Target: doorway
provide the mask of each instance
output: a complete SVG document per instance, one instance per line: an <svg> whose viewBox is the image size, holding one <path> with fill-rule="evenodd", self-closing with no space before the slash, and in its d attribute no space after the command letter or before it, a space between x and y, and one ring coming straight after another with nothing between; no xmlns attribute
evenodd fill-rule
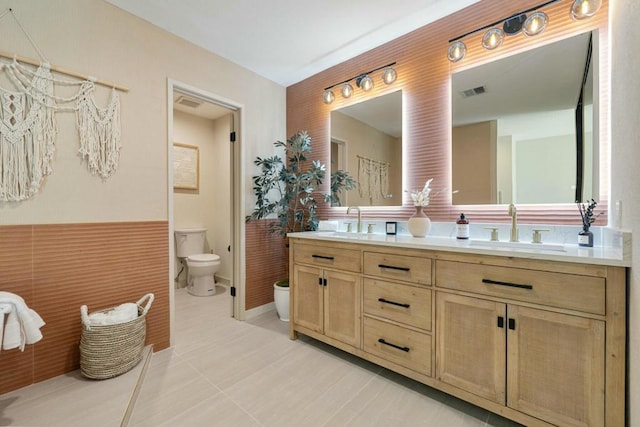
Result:
<svg viewBox="0 0 640 427"><path fill-rule="evenodd" d="M220 256L221 264L215 280L230 287L225 291L229 301L229 316L244 321L244 298L243 251L241 235L244 231L243 223L237 219L242 218L240 184L241 171L242 105L180 82L168 80L168 190L170 318L171 346L174 342L175 302L175 278L179 279L180 265L176 263L174 233L177 218L181 222L180 227L188 228L198 226L207 228L207 241L205 249ZM195 147L197 184L194 188L174 189L177 180L182 180L181 171L174 172L174 143L180 147L189 146ZM178 204L187 199L196 207L183 210Z"/></svg>

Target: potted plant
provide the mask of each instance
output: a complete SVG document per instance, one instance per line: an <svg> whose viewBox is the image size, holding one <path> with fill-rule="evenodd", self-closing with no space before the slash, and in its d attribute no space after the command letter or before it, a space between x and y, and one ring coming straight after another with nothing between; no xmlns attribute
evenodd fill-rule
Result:
<svg viewBox="0 0 640 427"><path fill-rule="evenodd" d="M253 191L257 199L254 211L246 217L246 221L262 219L275 215L277 220L269 224L270 232L285 237L289 232L316 231L318 226L316 193L326 176L326 166L318 160L308 161L307 156L311 151L311 139L306 131L299 131L285 142L277 141L274 146L284 149L286 162L278 155L265 158L257 157L253 163L261 169L260 174L253 177ZM355 188L355 181L346 171L337 171L331 174L331 193L322 195L323 201L339 207L342 192ZM281 321L288 318L288 294L286 299L287 307L279 308L278 301L284 302L285 298L274 298ZM283 287L288 292L288 278L274 283L274 292ZM277 286L281 282L286 282L286 286Z"/></svg>

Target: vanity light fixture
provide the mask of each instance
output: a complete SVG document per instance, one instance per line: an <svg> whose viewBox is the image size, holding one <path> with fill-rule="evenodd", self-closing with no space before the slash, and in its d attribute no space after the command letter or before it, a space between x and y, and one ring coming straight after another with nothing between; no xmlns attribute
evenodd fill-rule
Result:
<svg viewBox="0 0 640 427"><path fill-rule="evenodd" d="M602 0L574 0L571 10L572 17L577 20L582 20L591 17L596 14L599 10L602 4Z"/></svg>
<svg viewBox="0 0 640 427"><path fill-rule="evenodd" d="M332 90L330 89L326 89L323 94L323 102L326 104L331 104L335 98L335 96Z"/></svg>
<svg viewBox="0 0 640 427"><path fill-rule="evenodd" d="M448 50L448 57L451 62L456 62L460 60L465 57L466 51L466 45L461 41L454 41L451 45Z"/></svg>
<svg viewBox="0 0 640 427"><path fill-rule="evenodd" d="M540 34L546 28L548 21L548 16L543 12L535 12L527 18L524 24L523 29L524 35L528 37L534 36Z"/></svg>
<svg viewBox="0 0 640 427"><path fill-rule="evenodd" d="M341 91L341 93L344 98L349 98L352 94L354 89L353 88L350 83L346 83L342 86Z"/></svg>
<svg viewBox="0 0 640 427"><path fill-rule="evenodd" d="M397 73L394 68L390 67L386 67L383 72L383 74L382 78L384 83L387 84L392 84L397 78Z"/></svg>
<svg viewBox="0 0 640 427"><path fill-rule="evenodd" d="M490 50L498 48L504 41L505 36L512 36L522 32L528 37L536 36L544 31L548 23L548 16L543 12L538 10L560 0L551 0L541 4L469 32L449 40L450 45L447 53L448 59L452 62L456 62L464 58L466 51L466 45L462 40L466 37L484 30L487 30L482 38L482 44L485 49ZM579 20L588 18L596 14L602 5L602 0L575 0L572 5L571 10L571 14L574 19ZM528 16L530 12L534 12Z"/></svg>
<svg viewBox="0 0 640 427"><path fill-rule="evenodd" d="M498 28L492 28L485 33L482 40L482 44L484 48L490 50L494 49L498 47L503 43L504 39L504 33L502 29Z"/></svg>
<svg viewBox="0 0 640 427"><path fill-rule="evenodd" d="M356 86L366 92L372 90L374 86L374 82L371 75L377 71L384 70L382 74L382 81L388 85L394 83L397 78L397 73L393 66L397 63L393 62L393 63L388 64L350 78L346 80L325 88L322 96L324 104L330 104L335 100L335 96L333 89L339 86L341 87L340 92L344 98L349 98L353 93L354 89L350 82L354 81Z"/></svg>

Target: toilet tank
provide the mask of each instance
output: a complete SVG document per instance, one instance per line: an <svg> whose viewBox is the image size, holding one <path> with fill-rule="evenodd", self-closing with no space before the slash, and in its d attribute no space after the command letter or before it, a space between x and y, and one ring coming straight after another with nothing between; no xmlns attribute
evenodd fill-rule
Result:
<svg viewBox="0 0 640 427"><path fill-rule="evenodd" d="M191 255L203 253L206 233L206 228L195 228L191 229L174 229L176 245L176 256L179 258L185 258Z"/></svg>

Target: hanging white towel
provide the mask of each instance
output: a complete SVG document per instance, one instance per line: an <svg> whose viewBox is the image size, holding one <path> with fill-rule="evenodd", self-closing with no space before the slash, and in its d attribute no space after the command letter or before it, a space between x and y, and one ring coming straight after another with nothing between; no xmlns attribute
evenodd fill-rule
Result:
<svg viewBox="0 0 640 427"><path fill-rule="evenodd" d="M23 352L25 344L33 344L39 341L43 338L40 328L45 325L43 319L32 309L27 306L22 297L12 293L0 291L0 304L12 306L4 326L4 333L2 339L2 349L8 350L18 348Z"/></svg>

